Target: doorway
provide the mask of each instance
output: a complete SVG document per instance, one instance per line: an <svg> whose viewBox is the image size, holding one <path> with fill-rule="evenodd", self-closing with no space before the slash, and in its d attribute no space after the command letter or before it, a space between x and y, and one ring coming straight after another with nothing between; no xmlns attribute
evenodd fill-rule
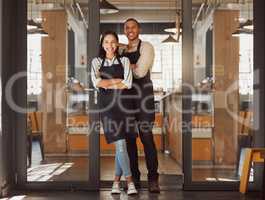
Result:
<svg viewBox="0 0 265 200"><path fill-rule="evenodd" d="M18 159L23 168L18 175L22 180L20 184L30 188L47 188L98 189L102 187L110 187L113 181L114 169L114 149L112 145L107 145L100 127L97 110L97 91L91 87L89 74L91 59L97 55L98 42L100 33L108 29L115 30L119 33L120 41L126 43L126 39L122 31L122 24L128 15L121 17L118 23L113 21L114 15L99 15L99 6L98 2L77 1L69 4L62 4L61 1L42 2L27 0L27 13L28 22L35 23L36 27L27 27L27 111L25 115L26 124L24 141L26 146L21 143L18 144L25 154ZM173 91L175 84L180 84L181 74L181 42L172 45L162 43L169 35L163 30L174 25L176 9L178 5L173 0L170 5L163 4L162 20L157 18L149 19L143 15L142 9L146 9L140 5L141 9L131 11L132 16L141 14L144 18L139 20L143 28L141 39L150 42L155 48L157 54L152 72L152 78L155 86L156 104L156 124L153 130L159 157L159 165L160 181L162 186L174 188L181 188L182 183L181 148L182 139L166 128L164 124L170 108L168 104L163 102L166 97L166 91ZM139 154L143 185L147 185L147 173L142 144L138 141ZM161 14L155 6L148 16ZM121 6L120 14L125 13L128 6ZM177 146L170 142L172 135L178 142ZM169 8L172 3L175 9ZM168 81L162 84L163 79ZM168 18L168 14L173 17Z"/></svg>

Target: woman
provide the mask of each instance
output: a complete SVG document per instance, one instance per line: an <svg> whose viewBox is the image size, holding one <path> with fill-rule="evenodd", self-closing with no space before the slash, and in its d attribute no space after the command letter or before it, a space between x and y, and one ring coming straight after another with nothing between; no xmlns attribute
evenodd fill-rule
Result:
<svg viewBox="0 0 265 200"><path fill-rule="evenodd" d="M111 194L120 194L120 179L123 174L125 176L128 186L127 195L137 194L132 178L126 144L125 135L130 132L127 122L128 115L122 104L128 103L121 97L126 94L126 89L130 89L132 84L132 72L131 72L129 59L125 57L120 57L118 51L118 37L116 33L109 30L108 32L104 33L100 42L100 49L98 57L94 58L92 61L92 65L91 76L94 87L99 88L99 104L102 123L105 137L108 143L114 143L116 148L115 163L115 177Z"/></svg>

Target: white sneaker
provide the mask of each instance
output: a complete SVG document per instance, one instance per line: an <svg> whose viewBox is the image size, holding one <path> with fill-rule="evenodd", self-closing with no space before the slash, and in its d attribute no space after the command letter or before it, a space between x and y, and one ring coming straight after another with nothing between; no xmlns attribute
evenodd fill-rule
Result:
<svg viewBox="0 0 265 200"><path fill-rule="evenodd" d="M127 193L129 195L137 194L138 193L133 182L132 182L128 184L128 188Z"/></svg>
<svg viewBox="0 0 265 200"><path fill-rule="evenodd" d="M112 191L111 189L111 194L120 194L121 192L120 187L120 183L118 182L113 182Z"/></svg>

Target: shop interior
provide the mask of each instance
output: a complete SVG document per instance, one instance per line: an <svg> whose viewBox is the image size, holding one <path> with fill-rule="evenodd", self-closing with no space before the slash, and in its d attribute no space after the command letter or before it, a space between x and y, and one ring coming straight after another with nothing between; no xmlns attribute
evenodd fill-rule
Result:
<svg viewBox="0 0 265 200"><path fill-rule="evenodd" d="M89 162L93 162L93 155L89 155L89 130L91 126L89 118L89 92L92 88L89 84L89 71L90 65L87 54L88 8L88 0L28 0L28 26L27 99L28 107L27 144L28 156L27 181L32 182L69 181L87 181L89 177ZM252 146L253 100L253 23L249 27L245 26L247 22L251 22L253 18L253 0L225 0L215 1L193 0L193 59L193 73L192 120L189 125L192 129L192 181L238 181L240 174L242 147ZM136 18L141 24L142 31L140 37L143 41L149 41L155 48L155 59L151 75L155 91L156 115L153 133L158 152L160 180L161 184L166 186L175 185L181 186L183 181L182 110L182 20L181 0L141 0L137 1L127 0L108 0L118 9L111 12L102 9L100 15L100 33L110 29L117 32L121 43L127 43L127 39L123 33L123 22L130 17ZM112 181L114 174L114 146L106 143L102 130L99 126L100 142L100 181ZM138 141L142 179L147 181L147 174L142 144ZM80 92L74 89L77 83L85 89Z"/></svg>

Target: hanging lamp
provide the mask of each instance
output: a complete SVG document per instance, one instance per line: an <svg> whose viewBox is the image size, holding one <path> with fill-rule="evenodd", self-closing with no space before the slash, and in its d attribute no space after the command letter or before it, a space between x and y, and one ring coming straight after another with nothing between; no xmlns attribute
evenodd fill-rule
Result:
<svg viewBox="0 0 265 200"><path fill-rule="evenodd" d="M253 30L254 29L253 20L248 19L245 23L242 24L242 28L250 30Z"/></svg>
<svg viewBox="0 0 265 200"><path fill-rule="evenodd" d="M31 4L30 11L30 18L27 22L27 30L29 30L39 28L39 24L34 21L32 17L32 1L31 3L30 6Z"/></svg>
<svg viewBox="0 0 265 200"><path fill-rule="evenodd" d="M37 35L45 37L49 36L48 35L48 33L41 28L36 28L34 29L28 30L28 34Z"/></svg>
<svg viewBox="0 0 265 200"><path fill-rule="evenodd" d="M180 33L180 30L182 26L180 18L181 18L180 14L180 10L179 12L178 10L176 14L175 27L165 28L164 31L169 33L178 34Z"/></svg>
<svg viewBox="0 0 265 200"><path fill-rule="evenodd" d="M161 42L164 43L171 44L178 43L178 41L170 34L166 39Z"/></svg>
<svg viewBox="0 0 265 200"><path fill-rule="evenodd" d="M244 23L242 24L241 28L246 29L253 30L254 28L253 24L253 20L250 19L250 4L251 3L247 2L248 20Z"/></svg>
<svg viewBox="0 0 265 200"><path fill-rule="evenodd" d="M119 12L119 9L117 7L110 3L106 0L100 0L100 13L103 14L113 14Z"/></svg>
<svg viewBox="0 0 265 200"><path fill-rule="evenodd" d="M37 23L32 19L30 19L29 21L28 19L27 26L28 31L29 30L39 28L39 24Z"/></svg>
<svg viewBox="0 0 265 200"><path fill-rule="evenodd" d="M176 8L176 13L175 26L173 27L165 28L164 31L167 32L175 34L179 34L180 33L181 25L181 13L179 9L178 8L178 0L176 0L176 6L175 4ZM170 7L170 4L169 5Z"/></svg>
<svg viewBox="0 0 265 200"><path fill-rule="evenodd" d="M234 37L238 37L242 35L249 35L253 34L253 31L246 29L237 29L236 31L232 33L233 38Z"/></svg>

